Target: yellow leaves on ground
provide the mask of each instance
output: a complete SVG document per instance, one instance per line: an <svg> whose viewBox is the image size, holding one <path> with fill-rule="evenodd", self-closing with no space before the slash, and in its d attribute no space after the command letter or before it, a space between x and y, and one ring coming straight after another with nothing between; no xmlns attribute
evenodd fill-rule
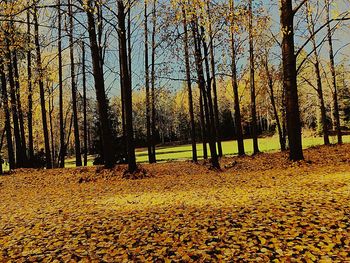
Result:
<svg viewBox="0 0 350 263"><path fill-rule="evenodd" d="M283 154L265 154L254 157L228 158L222 161L225 170L220 173L208 170L205 166L182 162L168 164L144 165L151 177L143 180L122 180L123 166L111 171L88 168L45 171L25 170L0 178L0 262L131 262L192 262L231 261L248 262L342 262L350 260L350 145L338 147L323 147L306 151L307 161L294 164L289 163Z"/></svg>

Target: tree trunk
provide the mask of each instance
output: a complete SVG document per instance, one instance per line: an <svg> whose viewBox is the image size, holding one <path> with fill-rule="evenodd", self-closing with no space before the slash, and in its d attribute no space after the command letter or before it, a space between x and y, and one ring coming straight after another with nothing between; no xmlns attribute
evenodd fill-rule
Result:
<svg viewBox="0 0 350 263"><path fill-rule="evenodd" d="M104 161L106 168L111 168L115 165L115 160L113 147L112 140L112 133L108 113L108 104L105 91L104 77L103 70L100 64L100 54L96 34L95 19L94 15L92 11L93 10L92 1L90 0L88 3L88 8L86 11L88 22L88 29L93 68L93 72L95 83L95 88L98 107L99 117L101 125Z"/></svg>
<svg viewBox="0 0 350 263"><path fill-rule="evenodd" d="M182 6L183 19L184 35L184 55L185 59L186 75L188 96L189 110L191 127L191 131L192 153L192 159L195 163L196 162L198 161L197 152L196 140L195 123L194 117L193 100L192 94L190 66L189 54L188 35L187 21L185 8L183 4Z"/></svg>
<svg viewBox="0 0 350 263"><path fill-rule="evenodd" d="M70 59L71 79L72 99L73 119L74 117L73 123L74 129L75 151L76 161L76 165L77 167L82 166L81 151L80 143L79 128L78 120L77 103L77 91L75 71L74 52L74 48L73 31L74 27L73 20L72 3L71 1L73 0L69 0L69 8L68 12L70 24L69 25L69 35L70 55Z"/></svg>
<svg viewBox="0 0 350 263"><path fill-rule="evenodd" d="M27 115L28 127L28 139L29 155L29 159L30 163L32 163L34 156L34 152L33 131L33 97L32 99L33 94L32 85L32 62L31 51L32 50L28 49L27 54L27 72L28 94L28 111ZM27 38L28 43L31 43L31 33L30 16L30 12L28 9L27 14L27 34L28 40Z"/></svg>
<svg viewBox="0 0 350 263"><path fill-rule="evenodd" d="M62 17L61 4L61 0L58 0L57 4L58 6L58 66L59 88L59 116L60 138L60 151L59 155L60 157L58 161L59 163L59 167L64 169L65 165L65 154L66 156L65 147L65 134L63 106L63 72L62 51Z"/></svg>
<svg viewBox="0 0 350 263"><path fill-rule="evenodd" d="M220 125L220 121L218 103L217 91L216 70L216 66L214 48L214 44L212 28L211 13L210 7L210 3L208 0L207 5L207 13L209 20L209 43L210 57L211 69L212 81L214 110L215 128L216 137L218 148L218 153L221 158L223 155L222 145L221 140Z"/></svg>
<svg viewBox="0 0 350 263"><path fill-rule="evenodd" d="M257 122L256 103L255 81L255 59L254 52L253 31L253 19L252 0L249 0L249 39L250 71L250 86L251 108L251 116L252 120L251 125L252 129L253 149L253 154L255 154L259 153L258 140Z"/></svg>
<svg viewBox="0 0 350 263"><path fill-rule="evenodd" d="M329 21L330 19L330 0L325 0L326 7L327 25L327 35L329 47L329 51L330 67L332 76L333 96L333 108L334 124L337 134L337 138L338 144L342 144L343 143L340 122L339 106L338 99L338 95L337 78L336 74L334 57L333 44L331 28Z"/></svg>
<svg viewBox="0 0 350 263"><path fill-rule="evenodd" d="M127 142L128 164L128 171L133 174L137 169L135 153L134 136L133 128L133 124L132 117L133 119L132 104L132 88L130 82L130 78L128 62L127 45L126 37L125 18L125 8L123 0L118 0L117 3L118 8L119 40L120 55L121 71L121 75L123 80L123 84L122 89L124 89L124 98L125 112L126 130Z"/></svg>
<svg viewBox="0 0 350 263"><path fill-rule="evenodd" d="M156 143L155 139L156 133L156 113L155 92L155 66L156 44L156 23L157 19L156 14L156 6L157 0L153 1L152 19L152 23L151 56L151 134L152 156L152 162L156 163Z"/></svg>
<svg viewBox="0 0 350 263"><path fill-rule="evenodd" d="M34 11L34 19L35 39L37 67L39 78L40 101L41 107L42 120L44 139L45 146L46 166L47 170L52 168L52 164L50 148L49 135L48 133L47 118L46 114L45 95L43 79L44 77L42 65L41 56L39 37L39 27L37 13L37 9L35 6Z"/></svg>
<svg viewBox="0 0 350 263"><path fill-rule="evenodd" d="M283 81L286 91L286 111L287 129L290 153L289 156L290 160L295 161L304 159L303 154L302 145L301 124L299 108L296 65L296 57L294 47L294 11L292 5L292 0L281 0L281 28L283 36L282 45L283 75Z"/></svg>
<svg viewBox="0 0 350 263"><path fill-rule="evenodd" d="M206 91L206 86L204 77L204 73L202 61L201 46L201 38L198 27L198 22L196 18L194 18L192 27L194 40L196 65L198 77L198 83L199 87L202 92L205 111L206 127L207 128L209 145L211 153L211 164L213 168L220 169L220 166L216 149L215 132L214 123L210 121L214 119L214 113L212 103L210 88L208 86Z"/></svg>
<svg viewBox="0 0 350 263"><path fill-rule="evenodd" d="M148 155L149 163L153 163L152 157L153 157L152 149L151 134L151 119L150 98L150 89L149 68L149 57L148 36L148 20L147 1L149 0L144 0L144 26L145 44L144 42L145 53L144 57L145 63L145 78L146 100L146 121L147 139L147 143Z"/></svg>
<svg viewBox="0 0 350 263"><path fill-rule="evenodd" d="M13 145L12 139L11 122L10 112L8 104L8 96L6 84L6 78L4 68L3 60L0 57L0 69L1 85L1 89L5 118L5 124L8 154L9 164L10 170L15 169L15 159Z"/></svg>
<svg viewBox="0 0 350 263"><path fill-rule="evenodd" d="M234 11L234 1L230 0L231 20L231 48L232 52L231 71L232 76L231 79L234 96L234 115L236 132L238 148L238 155L241 156L245 155L244 142L242 126L241 122L241 118L240 105L238 89L237 73L236 60L236 50L234 36L234 26L235 22Z"/></svg>
<svg viewBox="0 0 350 263"><path fill-rule="evenodd" d="M88 147L87 120L87 106L86 87L86 62L85 57L86 59L85 50L85 42L82 42L82 64L83 84L83 115L84 135L84 166L87 166L88 162L87 158L88 154Z"/></svg>

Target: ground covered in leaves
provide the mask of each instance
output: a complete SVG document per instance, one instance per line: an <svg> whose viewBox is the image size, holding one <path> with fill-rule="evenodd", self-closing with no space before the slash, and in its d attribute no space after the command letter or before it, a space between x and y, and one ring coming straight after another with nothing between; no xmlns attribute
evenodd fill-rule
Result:
<svg viewBox="0 0 350 263"><path fill-rule="evenodd" d="M305 152L306 161L291 164L283 153L263 154L254 157L230 158L222 160L223 172L209 170L206 166L184 162L143 165L150 177L140 180L122 180L123 166L109 172L99 168L59 169L50 171L22 170L0 178L0 262L131 262L192 262L232 261L245 262L342 262L350 260L350 144L337 147L325 147L310 149Z"/></svg>

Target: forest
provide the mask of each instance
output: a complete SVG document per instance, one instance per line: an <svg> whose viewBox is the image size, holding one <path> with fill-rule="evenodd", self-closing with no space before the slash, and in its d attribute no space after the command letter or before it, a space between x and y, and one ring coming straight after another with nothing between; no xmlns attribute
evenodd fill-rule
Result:
<svg viewBox="0 0 350 263"><path fill-rule="evenodd" d="M302 260L306 262L343 262L350 259L348 232L350 225L349 199L350 87L349 63L350 41L350 2L346 0L21 0L0 0L0 173L4 175L0 177L0 262L53 262L194 262L231 261L288 262Z"/></svg>

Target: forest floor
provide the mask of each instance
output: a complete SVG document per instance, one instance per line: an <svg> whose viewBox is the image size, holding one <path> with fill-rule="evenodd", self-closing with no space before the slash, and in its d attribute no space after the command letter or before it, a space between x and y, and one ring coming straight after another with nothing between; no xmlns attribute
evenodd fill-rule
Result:
<svg viewBox="0 0 350 263"><path fill-rule="evenodd" d="M305 151L306 162L290 163L285 153L274 153L262 154L254 157L226 158L222 160L223 172L209 170L207 166L188 162L165 163L143 166L148 172L149 178L134 180L122 179L124 167L117 167L112 172L96 167L69 169L56 169L48 171L30 170L19 170L9 175L0 177L0 262L118 262L143 261L156 262L205 262L229 260L243 262L249 261L260 262L350 262L350 144L339 146L311 148Z"/></svg>

